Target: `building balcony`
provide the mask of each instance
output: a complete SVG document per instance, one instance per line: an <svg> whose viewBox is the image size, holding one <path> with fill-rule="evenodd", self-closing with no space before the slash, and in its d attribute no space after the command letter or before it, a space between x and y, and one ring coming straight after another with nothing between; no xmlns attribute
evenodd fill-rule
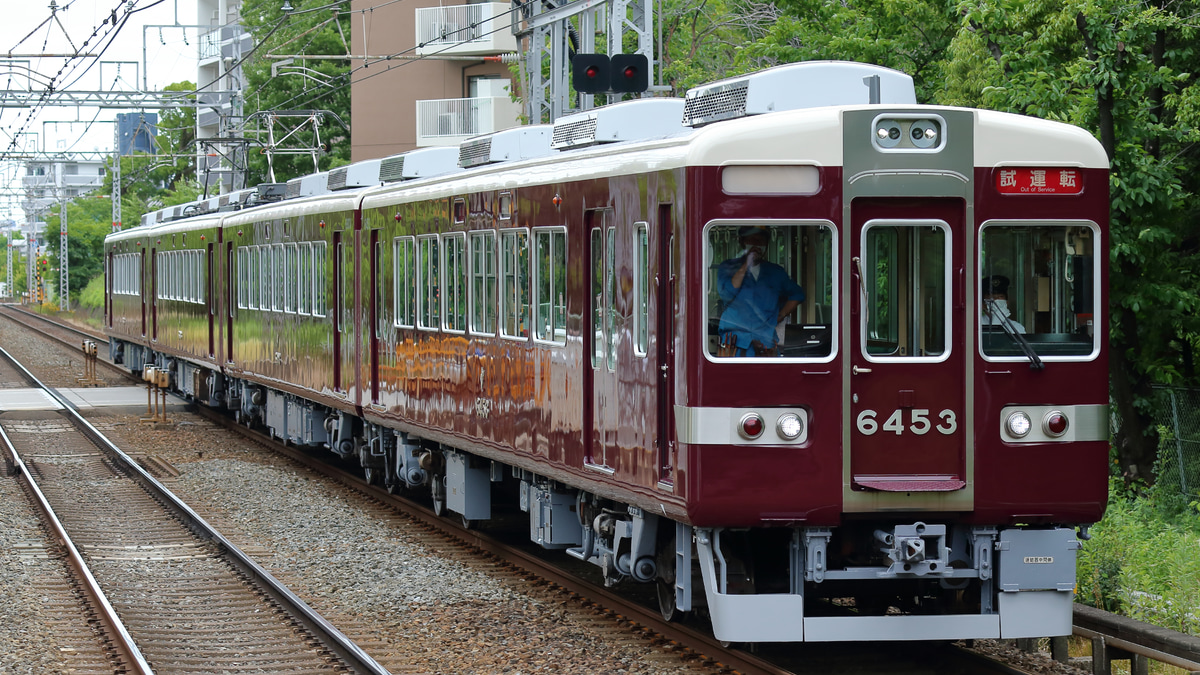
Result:
<svg viewBox="0 0 1200 675"><path fill-rule="evenodd" d="M417 100L417 143L418 147L456 145L471 137L520 126L521 105L506 97L427 100Z"/></svg>
<svg viewBox="0 0 1200 675"><path fill-rule="evenodd" d="M201 35L198 47L198 59L201 64L213 61L221 57L221 45L222 41L220 28L205 34Z"/></svg>
<svg viewBox="0 0 1200 675"><path fill-rule="evenodd" d="M515 51L517 47L516 39L511 30L510 5L506 3L479 3L453 6L421 8L416 9L417 54L422 56L437 55L490 55Z"/></svg>

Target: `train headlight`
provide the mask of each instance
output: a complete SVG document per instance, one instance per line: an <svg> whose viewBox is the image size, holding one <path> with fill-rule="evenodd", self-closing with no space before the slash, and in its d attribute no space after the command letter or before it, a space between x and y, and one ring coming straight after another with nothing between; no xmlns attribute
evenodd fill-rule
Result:
<svg viewBox="0 0 1200 675"><path fill-rule="evenodd" d="M875 127L876 143L883 148L894 148L901 142L902 134L901 125L896 120L884 119L876 122Z"/></svg>
<svg viewBox="0 0 1200 675"><path fill-rule="evenodd" d="M910 134L913 145L918 148L924 149L936 147L940 141L940 132L938 122L931 120L915 120L910 127Z"/></svg>
<svg viewBox="0 0 1200 675"><path fill-rule="evenodd" d="M749 440L753 440L759 438L763 433L765 426L762 417L755 413L748 413L741 418L738 427L739 434L743 437Z"/></svg>
<svg viewBox="0 0 1200 675"><path fill-rule="evenodd" d="M1032 427L1032 423L1030 418L1026 413L1018 411L1010 414L1006 421L1006 428L1009 434L1016 438L1023 438L1029 433Z"/></svg>
<svg viewBox="0 0 1200 675"><path fill-rule="evenodd" d="M804 422L802 418L795 413L785 413L778 418L777 425L777 432L780 437L790 441L795 440L800 437L804 430Z"/></svg>
<svg viewBox="0 0 1200 675"><path fill-rule="evenodd" d="M1060 437L1065 434L1069 426L1069 421L1066 415L1062 412L1058 410L1052 410L1045 414L1042 423L1044 432L1049 436L1056 437Z"/></svg>

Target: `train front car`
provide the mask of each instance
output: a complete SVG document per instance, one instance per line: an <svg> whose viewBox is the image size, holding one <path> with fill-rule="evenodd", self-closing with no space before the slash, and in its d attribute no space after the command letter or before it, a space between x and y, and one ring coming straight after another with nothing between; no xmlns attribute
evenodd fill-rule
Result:
<svg viewBox="0 0 1200 675"><path fill-rule="evenodd" d="M705 599L717 638L733 641L909 640L1052 636L1070 634L1078 530L1103 516L1107 483L1106 261L1108 196L1107 160L1097 140L1076 127L1003 113L916 105L907 75L857 64L802 64L711 85L689 93L687 118L693 125L742 116L706 126L693 141L688 162L687 278L686 383L677 390L676 423L680 472L696 547L676 547L677 566L696 555L704 594L682 574L671 580L678 610Z"/></svg>

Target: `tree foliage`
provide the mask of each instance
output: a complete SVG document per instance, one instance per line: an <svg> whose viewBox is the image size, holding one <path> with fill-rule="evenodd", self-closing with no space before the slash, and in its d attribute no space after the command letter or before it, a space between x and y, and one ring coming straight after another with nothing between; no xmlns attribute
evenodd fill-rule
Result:
<svg viewBox="0 0 1200 675"><path fill-rule="evenodd" d="M283 70L272 74L272 66L280 60L267 55L349 55L350 15L338 9L350 6L324 0L295 0L293 13L282 12L282 3L269 0L245 3L241 18L253 36L257 48L253 56L242 65L245 78L245 114L248 118L258 111L329 110L346 124L350 125L350 59L296 59ZM326 115L320 123L319 140L326 147L320 154L317 168L324 170L348 163L350 155L350 134L333 118ZM247 126L247 137L253 134L260 145L250 146L248 186L269 180L268 156L257 149L267 142L268 120L259 118ZM310 154L276 154L272 160L276 180L281 182L314 172L314 164ZM318 138L306 127L294 134L281 148L315 147ZM273 129L277 141L295 128L295 123L281 118Z"/></svg>

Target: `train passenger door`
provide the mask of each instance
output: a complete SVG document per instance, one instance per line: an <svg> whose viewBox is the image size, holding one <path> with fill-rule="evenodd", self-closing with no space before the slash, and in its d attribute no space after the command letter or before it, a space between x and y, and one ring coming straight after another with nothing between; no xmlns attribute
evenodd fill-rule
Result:
<svg viewBox="0 0 1200 675"><path fill-rule="evenodd" d="M370 272L369 297L370 306L369 319L369 362L370 402L378 405L380 398L379 380L380 370L381 305L382 290L379 286L382 282L383 245L380 239L380 229L370 229L369 242Z"/></svg>
<svg viewBox="0 0 1200 675"><path fill-rule="evenodd" d="M215 243L208 243L206 251L206 267L205 292L208 308L208 357L214 357L216 352L216 323L218 308L217 295L215 291L218 286L216 263L217 259L214 248Z"/></svg>
<svg viewBox="0 0 1200 675"><path fill-rule="evenodd" d="M677 312L675 291L676 281L674 266L674 236L670 204L659 205L657 230L656 271L649 271L646 278L655 280L655 351L658 380L656 388L657 396L656 455L657 459L658 483L662 486L672 485L674 481L673 470L675 449L673 398L675 378L674 367L674 323Z"/></svg>
<svg viewBox="0 0 1200 675"><path fill-rule="evenodd" d="M151 340L157 340L158 336L157 325L158 289L158 267L157 252L155 248L152 248L149 253L150 267L150 292L147 297L150 307L150 328Z"/></svg>
<svg viewBox="0 0 1200 675"><path fill-rule="evenodd" d="M846 349L849 382L846 510L864 510L888 507L923 509L969 507L971 498L965 384L967 362L963 301L964 229L965 215L962 200L908 200L870 198L853 201L849 234L851 311Z"/></svg>
<svg viewBox="0 0 1200 675"><path fill-rule="evenodd" d="M332 264L333 300L331 309L333 322L333 390L343 392L342 377L343 310L343 274L344 244L342 231L334 231L331 251L333 258Z"/></svg>
<svg viewBox="0 0 1200 675"><path fill-rule="evenodd" d="M585 213L585 259L588 263L589 295L589 316L585 331L591 359L585 367L585 387L591 392L585 416L585 466L610 474L614 472L617 454L616 439L620 402L617 395L616 358L617 354L616 259L616 230L611 210L597 209Z"/></svg>
<svg viewBox="0 0 1200 675"><path fill-rule="evenodd" d="M238 298L243 297L247 290L238 286L238 284L244 283L243 271L235 265L235 251L233 242L226 242L226 311L225 316L226 324L224 328L226 341L224 357L225 362L232 362L234 358L234 330L235 308L238 303Z"/></svg>

